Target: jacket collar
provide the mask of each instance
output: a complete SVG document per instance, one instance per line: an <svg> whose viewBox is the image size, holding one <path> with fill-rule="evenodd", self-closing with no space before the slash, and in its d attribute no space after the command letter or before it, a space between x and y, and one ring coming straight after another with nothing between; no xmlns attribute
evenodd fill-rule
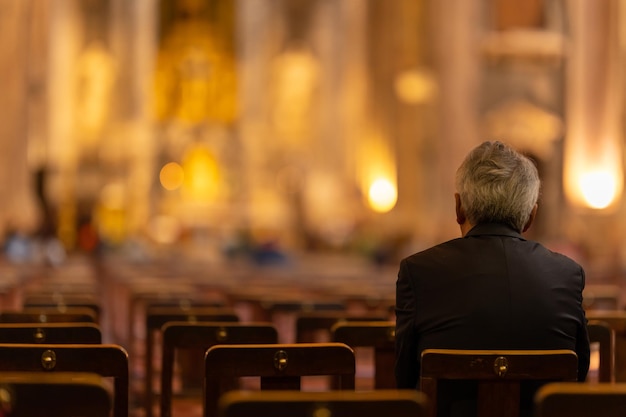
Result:
<svg viewBox="0 0 626 417"><path fill-rule="evenodd" d="M490 235L505 236L517 238L525 240L523 236L518 232L511 227L505 224L495 223L484 223L474 226L466 235L466 237L486 235Z"/></svg>

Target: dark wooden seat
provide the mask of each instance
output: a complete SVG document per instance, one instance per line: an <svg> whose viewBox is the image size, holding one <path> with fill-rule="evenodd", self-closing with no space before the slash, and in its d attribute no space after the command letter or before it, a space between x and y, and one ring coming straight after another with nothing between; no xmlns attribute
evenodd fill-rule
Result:
<svg viewBox="0 0 626 417"><path fill-rule="evenodd" d="M278 334L274 325L270 323L257 323L207 322L194 323L182 322L168 322L162 328L162 355L161 378L161 417L172 415L172 404L173 390L172 385L176 350L187 349L199 350L203 353L212 346L219 344L273 344L278 343ZM203 365L204 355L200 355L195 362L200 369Z"/></svg>
<svg viewBox="0 0 626 417"><path fill-rule="evenodd" d="M32 344L37 343L60 344L64 343L85 344L97 344L102 343L102 336L99 326L93 323L0 323L0 343L28 343Z"/></svg>
<svg viewBox="0 0 626 417"><path fill-rule="evenodd" d="M340 343L317 343L303 344L266 344L244 345L215 345L207 351L205 359L205 390L204 397L205 403L204 412L206 417L216 416L219 397L230 388L233 379L243 377L259 377L261 390L300 390L302 377L309 376L333 376L339 379L335 386L340 390L355 390L355 366L354 351L347 345Z"/></svg>
<svg viewBox="0 0 626 417"><path fill-rule="evenodd" d="M402 417L426 417L426 396L415 390L377 390L375 391L327 391L323 392L279 391L264 392L252 391L232 391L224 394L219 403L218 417L317 417L321 416L344 417L379 417L383 416Z"/></svg>
<svg viewBox="0 0 626 417"><path fill-rule="evenodd" d="M395 357L395 322L387 321L370 321L368 322L339 322L334 325L331 330L332 336L332 341L344 343L355 349L362 348L372 348L374 355L374 389L392 389L396 388L396 384L394 371Z"/></svg>
<svg viewBox="0 0 626 417"><path fill-rule="evenodd" d="M55 322L92 323L97 323L97 319L92 310L87 308L79 307L69 307L63 311L59 311L57 308L43 307L30 307L19 310L7 310L0 312L0 323L51 323Z"/></svg>
<svg viewBox="0 0 626 417"><path fill-rule="evenodd" d="M578 360L575 352L568 350L500 350L496 351L429 349L423 351L421 358L420 390L428 396L429 400L431 417L446 415L444 408L459 405L454 398L447 397L451 388L447 381L474 381L476 385L475 396L464 406L475 407L478 417L516 417L520 415L522 386L522 382L537 383L560 381L577 381ZM463 388L464 393L471 392L467 387Z"/></svg>
<svg viewBox="0 0 626 417"><path fill-rule="evenodd" d="M592 348L597 345L598 362L597 377L597 382L614 382L614 358L615 360L614 346L615 342L614 331L608 323L597 320L592 320L588 322L587 326L589 338Z"/></svg>
<svg viewBox="0 0 626 417"><path fill-rule="evenodd" d="M563 383L551 383L540 388L535 398L535 417L620 417L626 415L626 383L601 383L597 384Z"/></svg>
<svg viewBox="0 0 626 417"><path fill-rule="evenodd" d="M296 315L296 343L327 342L331 340L331 329L337 322L352 321L388 321L388 316L381 314L354 314L343 311L318 311L314 312L301 312Z"/></svg>
<svg viewBox="0 0 626 417"><path fill-rule="evenodd" d="M62 417L73 416L110 417L113 409L113 402L109 388L99 375L82 373L62 374L55 373L51 374L36 372L38 373L0 373L0 415L14 417Z"/></svg>
<svg viewBox="0 0 626 417"><path fill-rule="evenodd" d="M125 350L117 345L89 344L0 344L0 373L30 373L59 374L78 373L95 374L105 377L113 378L113 403L114 417L127 417L129 412L129 375L128 356Z"/></svg>
<svg viewBox="0 0 626 417"><path fill-rule="evenodd" d="M204 322L238 322L239 319L235 311L229 308L201 307L186 305L149 307L146 310L146 328L144 360L145 372L145 398L146 416L151 417L153 413L154 399L154 392L153 385L155 376L154 361L155 336L167 322L187 322L191 323Z"/></svg>
<svg viewBox="0 0 626 417"><path fill-rule="evenodd" d="M613 375L615 382L626 382L626 311L618 310L594 310L592 311L587 311L586 315L589 322L600 321L609 325L614 332L614 352Z"/></svg>

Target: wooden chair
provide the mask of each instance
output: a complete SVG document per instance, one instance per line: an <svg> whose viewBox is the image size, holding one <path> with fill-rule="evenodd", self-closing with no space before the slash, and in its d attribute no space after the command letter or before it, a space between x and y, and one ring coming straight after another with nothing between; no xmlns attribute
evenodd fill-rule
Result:
<svg viewBox="0 0 626 417"><path fill-rule="evenodd" d="M591 384L569 383L550 383L540 388L535 398L535 417L621 417L625 415L626 405L626 383L607 383Z"/></svg>
<svg viewBox="0 0 626 417"><path fill-rule="evenodd" d="M192 323L184 322L168 322L162 328L162 344L161 389L161 417L171 416L172 412L173 380L175 352L180 349L188 349L201 350L203 353L212 346L219 344L273 344L278 343L278 332L272 323L255 323L211 322ZM200 355L197 362L201 369L204 358Z"/></svg>
<svg viewBox="0 0 626 417"><path fill-rule="evenodd" d="M394 371L395 359L395 322L385 321L371 321L369 322L339 322L334 325L331 330L333 342L339 342L347 344L354 349L363 348L373 348L374 356L374 389L392 389L396 388L396 384Z"/></svg>
<svg viewBox="0 0 626 417"><path fill-rule="evenodd" d="M63 375L56 373L51 374L39 373L1 373L0 378L0 415L14 417L62 417L73 416L110 417L113 409L113 403L109 387L105 383L100 375L80 373Z"/></svg>
<svg viewBox="0 0 626 417"><path fill-rule="evenodd" d="M600 321L609 325L614 332L614 350L613 377L615 382L626 382L626 311L618 310L594 310L592 311L587 311L586 315L589 322Z"/></svg>
<svg viewBox="0 0 626 417"><path fill-rule="evenodd" d="M558 381L577 381L578 358L574 351L566 350L499 350L493 351L467 350L427 349L421 353L421 366L420 389L429 397L430 411L429 416L436 417L443 406L451 407L453 403L449 397L444 399L451 387L445 388L449 381L475 381L477 385L476 395L469 399L472 407L476 407L478 417L516 417L520 415L522 382L539 383ZM471 392L465 387L463 392Z"/></svg>
<svg viewBox="0 0 626 417"><path fill-rule="evenodd" d="M357 315L342 311L338 312L334 311L319 311L315 312L301 312L296 315L296 343L327 342L331 340L331 329L337 322L351 321L388 321L388 316L381 314L363 314Z"/></svg>
<svg viewBox="0 0 626 417"><path fill-rule="evenodd" d="M47 375L54 374L80 373L97 374L103 377L110 377L114 378L113 393L113 417L128 417L129 409L129 378L128 355L123 348L117 345L89 344L0 344L0 373L8 372L15 373L43 373Z"/></svg>
<svg viewBox="0 0 626 417"><path fill-rule="evenodd" d="M155 376L154 359L155 333L159 332L164 325L169 322L187 322L191 323L204 322L239 322L237 314L231 309L227 308L184 306L171 306L160 307L149 307L146 311L146 328L144 360L145 372L145 397L146 417L152 417L153 411L154 395L153 384Z"/></svg>
<svg viewBox="0 0 626 417"><path fill-rule="evenodd" d="M355 390L355 366L354 351L347 345L340 343L318 343L302 344L266 344L244 345L215 345L207 351L205 359L205 381L204 406L205 417L215 417L217 413L218 398L231 386L232 378L249 377L260 377L260 390L300 390L302 376L333 376L338 378L337 390Z"/></svg>
<svg viewBox="0 0 626 417"><path fill-rule="evenodd" d="M592 345L597 344L598 361L597 378L597 382L614 382L614 361L615 357L614 348L615 339L614 334L615 333L609 324L605 322L597 320L590 320L587 325L588 332L590 343Z"/></svg>
<svg viewBox="0 0 626 417"><path fill-rule="evenodd" d="M587 312L595 310L619 310L621 305L620 301L621 289L618 285L604 284L587 284L583 292L583 306Z"/></svg>
<svg viewBox="0 0 626 417"><path fill-rule="evenodd" d="M45 308L58 311L62 313L69 308L78 307L91 310L97 323L100 322L101 309L100 302L94 294L74 294L52 293L42 292L40 293L31 293L26 295L23 301L22 305L24 309L41 308Z"/></svg>
<svg viewBox="0 0 626 417"><path fill-rule="evenodd" d="M270 392L246 391L233 391L225 393L220 400L218 406L218 417L317 417L321 416L344 417L379 417L383 416L404 417L426 417L427 399L425 395L415 390L377 390L375 391L335 391L313 392L275 391Z"/></svg>
<svg viewBox="0 0 626 417"><path fill-rule="evenodd" d="M0 323L0 343L20 343L33 344L37 343L60 344L64 343L85 344L98 344L102 343L102 338L99 326L93 323Z"/></svg>
<svg viewBox="0 0 626 417"><path fill-rule="evenodd" d="M79 307L69 307L62 312L55 308L43 307L31 307L18 310L8 310L0 312L0 323L67 323L71 322L76 323L97 323L97 319L91 309Z"/></svg>

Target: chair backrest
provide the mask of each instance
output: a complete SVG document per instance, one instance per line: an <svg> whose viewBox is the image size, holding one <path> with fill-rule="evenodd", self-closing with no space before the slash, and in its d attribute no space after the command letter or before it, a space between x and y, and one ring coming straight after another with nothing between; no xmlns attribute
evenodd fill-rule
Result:
<svg viewBox="0 0 626 417"><path fill-rule="evenodd" d="M598 363L597 376L597 382L614 382L615 341L615 332L608 323L597 320L590 320L587 325L588 333L591 346L597 344Z"/></svg>
<svg viewBox="0 0 626 417"><path fill-rule="evenodd" d="M296 336L295 340L297 343L326 342L331 340L331 328L339 322L350 321L387 321L389 318L381 314L353 314L343 311L318 311L314 312L301 312L296 315ZM319 336L325 336L328 340L319 340Z"/></svg>
<svg viewBox="0 0 626 417"><path fill-rule="evenodd" d="M160 331L163 326L169 322L187 322L191 323L204 322L238 322L239 319L235 311L229 308L204 307L188 306L159 306L146 308L146 328L144 360L145 374L145 398L146 416L151 417L153 413L154 400L153 383L155 375L153 366L155 338L155 333Z"/></svg>
<svg viewBox="0 0 626 417"><path fill-rule="evenodd" d="M324 416L341 417L379 417L383 416L404 417L425 417L427 400L426 396L415 390L376 390L374 391L326 391L322 392L280 391L263 392L253 391L233 391L225 393L220 399L218 410L218 417L316 417Z"/></svg>
<svg viewBox="0 0 626 417"><path fill-rule="evenodd" d="M617 417L625 415L626 407L626 383L600 383L596 384L580 383L550 383L540 388L535 398L535 417Z"/></svg>
<svg viewBox="0 0 626 417"><path fill-rule="evenodd" d="M0 323L52 323L56 322L93 323L97 323L97 319L92 310L84 307L69 307L61 311L54 307L30 307L19 310L11 311L7 310L0 312Z"/></svg>
<svg viewBox="0 0 626 417"><path fill-rule="evenodd" d="M128 417L129 409L129 375L128 356L125 350L118 345L86 344L0 344L0 372L10 372L14 373L43 372L49 374L86 373L97 374L103 377L110 377L114 379L113 393L114 417Z"/></svg>
<svg viewBox="0 0 626 417"><path fill-rule="evenodd" d="M387 321L369 321L367 322L339 322L334 325L331 330L333 342L339 342L344 343L355 349L362 347L374 348L374 389L392 389L396 388L396 384L394 371L395 357L395 322Z"/></svg>
<svg viewBox="0 0 626 417"><path fill-rule="evenodd" d="M0 415L10 417L60 417L73 416L110 417L113 409L113 403L109 387L100 375L79 373L74 374L16 373L3 373L0 377Z"/></svg>
<svg viewBox="0 0 626 417"><path fill-rule="evenodd" d="M92 294L72 294L52 293L43 292L27 294L22 303L23 308L27 309L32 308L46 308L63 312L68 308L77 307L88 309L93 312L96 322L99 322L101 311L100 302L96 296Z"/></svg>
<svg viewBox="0 0 626 417"><path fill-rule="evenodd" d="M217 410L218 399L226 390L233 378L246 377L259 377L261 390L300 390L302 376L338 376L337 390L355 390L355 364L354 351L348 346L342 343L303 343L301 344L265 344L243 345L216 345L208 349L205 358L205 376L204 411L206 417L215 417Z"/></svg>
<svg viewBox="0 0 626 417"><path fill-rule="evenodd" d="M599 321L606 323L614 330L614 362L613 366L615 382L626 382L626 311L618 310L594 310L586 312L587 317L590 322Z"/></svg>
<svg viewBox="0 0 626 417"><path fill-rule="evenodd" d="M620 305L621 289L619 285L607 284L587 284L583 292L583 306L587 312L594 310L620 310Z"/></svg>
<svg viewBox="0 0 626 417"><path fill-rule="evenodd" d="M477 393L475 401L478 417L518 417L520 412L521 382L577 381L578 359L575 352L568 350L496 350L492 351L468 350L427 349L422 352L421 365L420 390L426 394L430 401L430 416L435 417L440 404L440 398L447 393L443 388L446 381L454 380L477 381ZM451 405L450 401L446 401L447 405Z"/></svg>
<svg viewBox="0 0 626 417"><path fill-rule="evenodd" d="M93 323L0 323L0 343L11 343L32 344L36 343L59 344L67 343L80 344L97 344L102 343L102 338L99 326Z"/></svg>
<svg viewBox="0 0 626 417"><path fill-rule="evenodd" d="M190 323L186 322L168 322L162 328L162 344L161 389L161 417L172 415L173 378L175 353L176 349L200 349L203 353L212 346L219 344L273 344L278 343L278 333L274 325L270 323L253 323L213 322ZM202 368L204 359L201 355L197 362L199 367Z"/></svg>

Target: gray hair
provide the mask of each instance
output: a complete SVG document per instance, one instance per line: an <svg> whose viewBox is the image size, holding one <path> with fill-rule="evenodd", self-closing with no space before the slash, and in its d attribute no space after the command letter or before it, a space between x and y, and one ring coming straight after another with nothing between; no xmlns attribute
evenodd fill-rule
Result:
<svg viewBox="0 0 626 417"><path fill-rule="evenodd" d="M469 153L457 171L456 176L456 186L467 220L472 224L476 225L482 223L501 223L506 224L521 232L528 221L533 208L538 201L540 188L540 181L537 169L533 161L501 142L497 141L487 141L478 146Z"/></svg>

